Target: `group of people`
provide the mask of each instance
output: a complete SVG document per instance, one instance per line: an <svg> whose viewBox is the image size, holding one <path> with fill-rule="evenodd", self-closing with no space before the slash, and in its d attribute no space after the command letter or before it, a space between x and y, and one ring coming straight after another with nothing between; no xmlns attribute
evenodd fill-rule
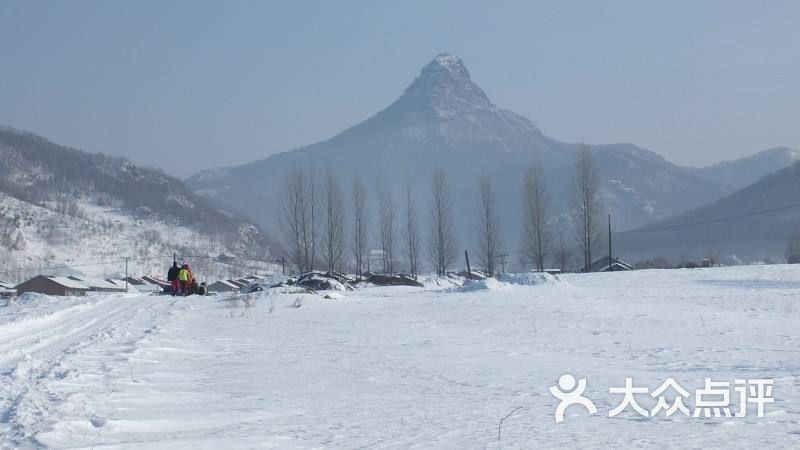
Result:
<svg viewBox="0 0 800 450"><path fill-rule="evenodd" d="M184 296L195 294L204 294L201 290L201 286L198 285L197 281L188 264L184 264L179 267L177 261L173 261L173 266L169 269L167 279L170 283L173 296L179 295Z"/></svg>

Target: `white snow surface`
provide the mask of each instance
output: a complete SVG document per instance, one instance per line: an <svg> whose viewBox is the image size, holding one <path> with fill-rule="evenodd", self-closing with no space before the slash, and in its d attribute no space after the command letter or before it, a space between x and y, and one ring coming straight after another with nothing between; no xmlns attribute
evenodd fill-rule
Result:
<svg viewBox="0 0 800 450"><path fill-rule="evenodd" d="M118 293L69 299L27 294L0 307L0 448L379 448L691 448L796 447L800 430L800 340L798 336L800 268L791 266L750 266L691 270L642 271L560 276L558 281L523 283L495 281L502 289L457 290L430 282L424 287L369 287L328 299L312 294L265 292L250 295L179 298ZM768 404L763 419L752 411L744 418L641 417L629 411L610 419L607 413L622 399L607 388L624 385L625 376L652 390L670 376L693 394L706 377L732 382L736 378L774 378L774 404ZM553 415L557 401L547 392L565 372L588 380L587 393L601 412L593 416L575 406L567 410L565 423L555 424ZM501 441L497 441L498 421L517 407L523 407L503 421ZM642 404L652 407L651 398L638 398Z"/></svg>

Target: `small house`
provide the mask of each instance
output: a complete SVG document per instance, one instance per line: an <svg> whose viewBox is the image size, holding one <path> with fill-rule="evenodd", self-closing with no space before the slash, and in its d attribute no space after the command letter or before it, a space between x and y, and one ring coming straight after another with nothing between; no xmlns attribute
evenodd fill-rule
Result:
<svg viewBox="0 0 800 450"><path fill-rule="evenodd" d="M66 277L39 275L22 283L15 287L19 295L29 292L58 296L83 296L91 289L80 282Z"/></svg>
<svg viewBox="0 0 800 450"><path fill-rule="evenodd" d="M597 272L620 271L629 271L634 269L632 265L623 261L618 258L609 258L608 255L595 260L588 269L584 268L584 272Z"/></svg>
<svg viewBox="0 0 800 450"><path fill-rule="evenodd" d="M130 276L126 279L130 287L131 285L135 289L140 292L158 292L160 287L156 284L153 284L141 278Z"/></svg>
<svg viewBox="0 0 800 450"><path fill-rule="evenodd" d="M0 297L12 297L16 296L17 292L16 288L11 283L0 281Z"/></svg>
<svg viewBox="0 0 800 450"><path fill-rule="evenodd" d="M127 289L128 292L140 292L135 286L130 283L127 283L125 279L118 279L108 278L104 280L114 285L123 289L123 291Z"/></svg>
<svg viewBox="0 0 800 450"><path fill-rule="evenodd" d="M240 289L240 287L228 281L224 280L219 280L214 283L210 284L207 288L207 292L238 292Z"/></svg>

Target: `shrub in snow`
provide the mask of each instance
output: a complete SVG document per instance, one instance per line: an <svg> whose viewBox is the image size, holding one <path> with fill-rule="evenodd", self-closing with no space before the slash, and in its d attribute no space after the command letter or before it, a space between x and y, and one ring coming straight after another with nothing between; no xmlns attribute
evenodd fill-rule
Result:
<svg viewBox="0 0 800 450"><path fill-rule="evenodd" d="M406 286L423 287L423 284L407 276L401 275L375 274L364 280L364 282L378 286Z"/></svg>
<svg viewBox="0 0 800 450"><path fill-rule="evenodd" d="M480 291L487 290L498 290L507 287L505 283L501 282L494 278L486 278L481 280L466 280L464 284L461 286L460 290L466 292Z"/></svg>
<svg viewBox="0 0 800 450"><path fill-rule="evenodd" d="M504 273L497 276L498 280L506 283L522 285L531 285L552 284L561 283L560 279L557 275L553 275L543 272L529 272L527 273Z"/></svg>

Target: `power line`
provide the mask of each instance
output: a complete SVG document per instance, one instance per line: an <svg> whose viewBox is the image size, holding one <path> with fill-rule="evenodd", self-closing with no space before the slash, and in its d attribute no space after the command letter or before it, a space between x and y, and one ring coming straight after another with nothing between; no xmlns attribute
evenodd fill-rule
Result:
<svg viewBox="0 0 800 450"><path fill-rule="evenodd" d="M99 261L91 263L87 263L59 266L45 266L25 268L21 267L11 270L0 271L0 274L10 274L22 272L42 271L62 270L85 267L93 267L107 265L126 263L126 258L116 260ZM151 256L153 257L131 258L127 258L127 261L132 262L137 262L165 258L165 256Z"/></svg>
<svg viewBox="0 0 800 450"><path fill-rule="evenodd" d="M798 203L770 209L737 215L702 221L658 227L646 228L623 231L614 234L637 233L663 231L681 228L686 228L695 226L711 224L735 220L769 214L786 210L800 207L800 203Z"/></svg>

